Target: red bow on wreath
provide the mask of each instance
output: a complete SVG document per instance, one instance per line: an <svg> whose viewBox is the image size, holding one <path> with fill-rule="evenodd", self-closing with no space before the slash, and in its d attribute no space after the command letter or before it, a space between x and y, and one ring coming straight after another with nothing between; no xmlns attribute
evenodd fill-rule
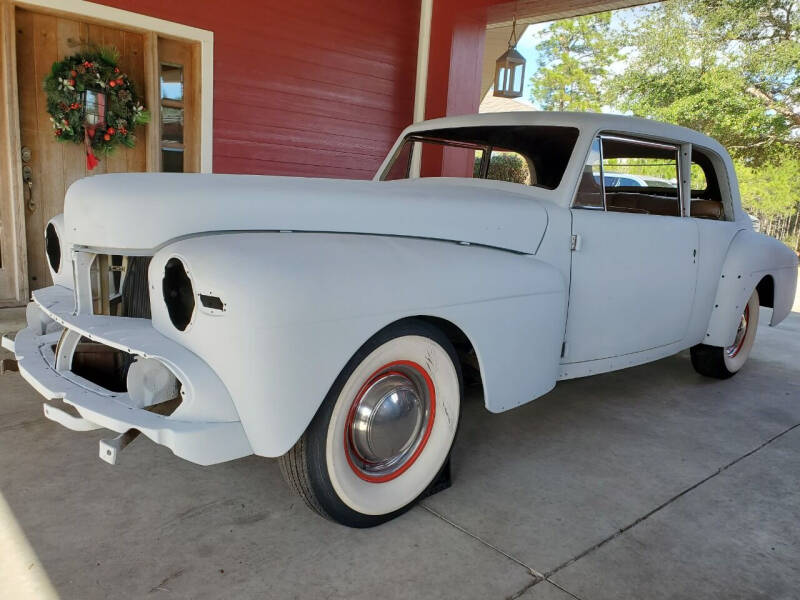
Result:
<svg viewBox="0 0 800 600"><path fill-rule="evenodd" d="M98 128L103 128L105 124L106 95L102 92L98 92L90 90L85 90L83 94L84 118L85 122L84 133L87 162L87 169L91 170L96 167L99 162L94 153L92 147L92 141Z"/></svg>

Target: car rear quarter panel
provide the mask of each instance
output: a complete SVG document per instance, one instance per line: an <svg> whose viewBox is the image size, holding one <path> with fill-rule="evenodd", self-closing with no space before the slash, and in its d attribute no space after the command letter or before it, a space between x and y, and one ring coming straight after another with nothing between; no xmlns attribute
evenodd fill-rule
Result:
<svg viewBox="0 0 800 600"><path fill-rule="evenodd" d="M698 243L696 259L697 265L697 279L692 311L687 332L687 337L683 345L687 347L704 342L719 286L720 277L732 241L741 229L740 225L734 222L703 219L694 219L698 228Z"/></svg>
<svg viewBox="0 0 800 600"><path fill-rule="evenodd" d="M305 233L232 233L191 237L163 247L154 257L150 267L152 314L155 328L194 351L215 370L229 390L255 454L278 457L292 447L307 426L339 373L358 348L380 329L400 319L413 316L433 316L452 322L468 337L478 355L487 408L496 412L517 406L549 391L556 381L565 315L565 283L560 271L530 255L440 241L369 235ZM172 326L163 301L161 287L164 265L172 257L179 257L186 265L196 293L219 295L226 307L222 313L196 307L192 321L183 333Z"/></svg>
<svg viewBox="0 0 800 600"><path fill-rule="evenodd" d="M762 279L768 276L772 278L774 286L773 312L770 325L777 325L790 313L795 292L797 277L797 258L789 248L777 240L755 232L750 229L745 229L738 232L731 243L718 278L717 290L706 334L703 343L714 346L728 346L733 342L739 320L746 304L753 291Z"/></svg>

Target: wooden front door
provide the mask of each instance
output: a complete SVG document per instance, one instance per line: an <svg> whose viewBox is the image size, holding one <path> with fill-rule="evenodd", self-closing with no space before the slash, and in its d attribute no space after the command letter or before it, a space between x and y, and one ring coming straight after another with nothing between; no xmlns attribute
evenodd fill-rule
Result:
<svg viewBox="0 0 800 600"><path fill-rule="evenodd" d="M152 33L126 30L71 18L16 8L14 12L16 39L16 58L20 130L20 147L15 150L23 157L24 216L26 233L28 282L31 291L52 284L44 250L44 231L48 220L63 211L65 193L71 184L82 177L105 173L171 170L172 171L199 171L199 120L196 115L199 104L198 51L197 44L172 40L164 40ZM91 171L87 171L84 145L56 142L46 108L46 97L41 85L53 63L91 46L114 46L119 52L119 67L132 80L152 118L151 123L136 130L137 142L134 149L118 147L113 155L101 158L99 165ZM6 295L0 279L0 299Z"/></svg>
<svg viewBox="0 0 800 600"><path fill-rule="evenodd" d="M87 171L84 145L56 142L46 108L46 98L41 85L53 63L92 45L115 46L120 52L120 67L141 91L145 90L144 67L144 35L45 14L36 13L17 8L16 12L17 68L21 144L24 149L23 170L30 169L29 182L23 185L26 216L26 230L29 286L31 290L51 285L43 243L44 228L49 219L62 212L65 192L73 182L85 176L104 173L146 171L146 146L142 130L135 149L118 148L112 156L102 158L95 170Z"/></svg>

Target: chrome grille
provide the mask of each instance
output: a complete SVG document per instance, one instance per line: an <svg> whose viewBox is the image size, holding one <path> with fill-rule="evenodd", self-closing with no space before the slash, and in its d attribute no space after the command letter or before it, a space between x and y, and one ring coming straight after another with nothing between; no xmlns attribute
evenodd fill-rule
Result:
<svg viewBox="0 0 800 600"><path fill-rule="evenodd" d="M133 256L127 257L119 255L95 254L89 252L79 251L74 253L76 304L79 312L84 313L89 312L96 315L119 316L151 319L151 312L147 275L151 256Z"/></svg>
<svg viewBox="0 0 800 600"><path fill-rule="evenodd" d="M129 257L127 263L127 271L122 284L121 294L122 302L122 316L151 319L151 310L147 274L151 257Z"/></svg>

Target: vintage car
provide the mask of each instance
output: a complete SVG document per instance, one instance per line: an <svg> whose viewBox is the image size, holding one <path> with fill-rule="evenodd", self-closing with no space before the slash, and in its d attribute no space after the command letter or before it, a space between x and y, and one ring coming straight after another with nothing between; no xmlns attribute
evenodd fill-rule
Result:
<svg viewBox="0 0 800 600"><path fill-rule="evenodd" d="M677 182L668 180L657 176L650 176L634 175L627 173L604 172L603 179L605 187L677 187ZM631 168L640 168L643 166L634 164ZM599 175L594 178L599 184Z"/></svg>
<svg viewBox="0 0 800 600"><path fill-rule="evenodd" d="M27 312L28 327L3 343L15 351L21 375L46 398L44 415L75 431L107 428L121 435L100 442L100 457L111 462L137 432L195 464L208 465L251 455L278 458L288 484L319 514L349 526L374 526L407 510L425 492L447 464L458 426L465 377L480 385L488 412L507 411L544 395L560 381L647 363L690 348L692 365L702 375L723 379L742 369L754 344L760 307L767 307L771 326L780 323L792 309L798 261L788 247L754 231L741 205L732 161L719 143L695 131L640 119L608 115L526 112L444 118L406 128L372 181L225 175L123 174L88 177L69 187L63 213L48 224L45 243L55 285L35 291ZM525 184L487 179L494 156L520 155L529 169ZM605 169L676 180L679 186L600 186Z"/></svg>

